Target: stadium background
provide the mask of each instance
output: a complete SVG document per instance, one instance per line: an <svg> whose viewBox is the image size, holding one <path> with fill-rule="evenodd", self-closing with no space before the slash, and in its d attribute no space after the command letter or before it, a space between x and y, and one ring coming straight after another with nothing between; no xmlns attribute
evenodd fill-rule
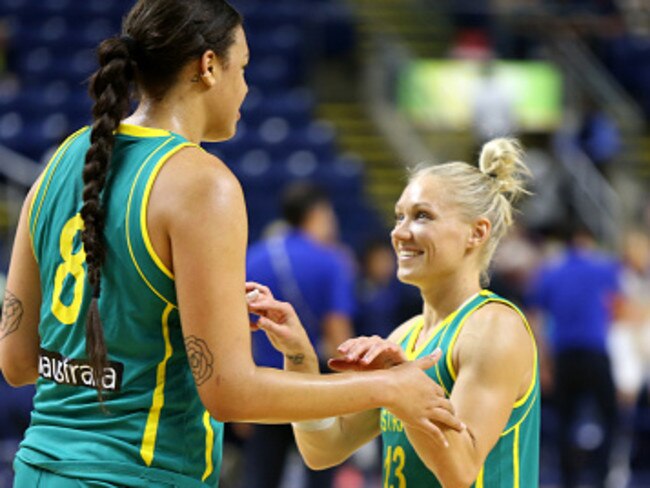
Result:
<svg viewBox="0 0 650 488"><path fill-rule="evenodd" d="M233 0L243 14L252 58L246 74L250 87L236 138L226 143L205 145L227 163L242 182L248 205L251 244L279 214L278 195L287 182L308 178L329 191L340 223L340 244L358 255L371 240L387 236L394 204L405 182L405 167L422 161L475 160L480 143L492 135L508 134L522 138L534 175L534 197L523 203L518 228L493 267L494 282L508 297L525 306L526 286L540 260L558 246L556 237L575 225L585 225L596 237L602 248L624 261L625 237L629 232L650 230L650 129L650 6L642 0L379 0ZM65 136L91 119L86 80L96 65L93 49L102 38L118 33L121 18L134 2L123 0L0 0L0 271L5 273L21 200L55 147ZM612 461L610 486L650 486L650 457L647 450L650 434L650 411L638 400L647 389L646 376L635 392L623 391L621 429ZM11 390L0 380L0 486L10 486L12 457L27 420L32 388ZM542 486L555 486L558 480L553 407L549 400L544 407ZM593 436L580 437L577 426L576 446L586 452L593 448ZM340 476L340 486L363 486L363 477ZM223 486L236 486L236 461L224 480ZM586 412L582 427L599 428ZM348 466L348 473L361 473L358 463ZM237 443L226 447L236 460ZM650 281L647 264L640 277ZM372 473L365 478L369 487L374 481Z"/></svg>

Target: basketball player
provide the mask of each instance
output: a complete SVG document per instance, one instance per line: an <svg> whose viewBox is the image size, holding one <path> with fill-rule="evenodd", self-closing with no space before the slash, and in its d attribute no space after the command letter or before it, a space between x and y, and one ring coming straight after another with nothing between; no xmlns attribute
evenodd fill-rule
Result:
<svg viewBox="0 0 650 488"><path fill-rule="evenodd" d="M396 206L396 223L391 235L398 262L398 278L418 287L424 300L424 312L401 325L385 340L378 337L364 337L347 340L339 348L342 357L330 361L330 366L341 371L384 369L437 352L442 354L441 360L427 372L442 388L451 401L456 414L467 428L457 431L444 428L446 440L442 443L417 431L384 408L293 426L302 456L311 468L320 469L341 463L363 444L381 434L383 442L383 486L399 488L468 487L505 488L538 486L540 395L536 347L531 330L523 314L510 302L483 288L487 280L486 271L498 243L512 221L512 199L524 191L521 177L527 170L522 160L522 153L514 140L496 138L483 147L478 168L458 162L424 168L415 172ZM285 360L285 370L316 372L315 355L290 306L274 300L265 289L249 284L260 293L251 308L261 316L258 324L286 355L303 355L305 359L300 366Z"/></svg>
<svg viewBox="0 0 650 488"><path fill-rule="evenodd" d="M222 424L213 420L289 422L343 414L383 406L430 436L440 435L443 423L460 428L449 403L423 371L435 362L430 358L392 370L323 378L255 367L252 360L245 288L246 211L240 185L224 164L197 146L202 140L219 141L233 137L247 86L243 75L249 56L241 16L224 0L139 0L125 19L122 36L105 40L98 49L100 67L91 80L90 91L95 100L92 126L79 130L63 143L25 200L16 235L0 326L0 369L12 385L37 383L32 421L15 459L16 487L116 486L197 488L216 485L221 461ZM139 94L137 109L128 116L131 88Z"/></svg>

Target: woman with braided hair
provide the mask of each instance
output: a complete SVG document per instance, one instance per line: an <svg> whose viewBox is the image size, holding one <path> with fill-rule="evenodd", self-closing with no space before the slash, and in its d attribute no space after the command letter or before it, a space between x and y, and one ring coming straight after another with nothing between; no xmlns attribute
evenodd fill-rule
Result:
<svg viewBox="0 0 650 488"><path fill-rule="evenodd" d="M0 325L0 367L7 381L15 386L36 382L33 416L14 463L17 487L117 486L146 487L152 486L203 487L216 485L221 461L222 421L261 421L273 423L308 420L384 406L427 436L441 436L442 425L461 428L439 388L422 370L436 362L431 356L388 371L318 377L256 367L252 360L245 283L246 212L240 185L221 160L200 149L200 141L223 141L233 136L247 88L243 73L249 57L241 16L224 0L139 0L126 17L121 36L104 41L98 48L99 68L90 81L90 94L94 98L93 123L70 136L59 148L25 200L15 239ZM137 93L138 106L129 116L131 92ZM302 358L292 356L286 360L299 363Z"/></svg>
<svg viewBox="0 0 650 488"><path fill-rule="evenodd" d="M303 458L312 469L322 469L341 463L363 444L380 434L383 442L383 486L398 488L472 487L479 488L538 487L540 396L536 347L532 332L523 314L512 303L485 289L488 266L499 241L512 222L512 200L524 191L522 178L527 171L518 144L510 139L495 139L483 146L478 167L456 162L421 168L414 173L396 205L396 223L392 233L392 242L397 255L399 280L419 287L424 303L423 313L397 327L386 340L376 337L361 337L348 340L338 347L342 357L330 360L330 367L340 371L382 370L439 351L443 357L427 373L442 387L453 405L456 415L467 427L459 431L443 428L449 448L445 449L384 409L375 409L336 418L316 430L295 424L294 433ZM305 356L301 365L286 363L285 369L314 374L317 370L316 356L299 322L287 305L275 300L262 288L261 296L251 303L251 309L262 316L258 323L278 349L287 354Z"/></svg>

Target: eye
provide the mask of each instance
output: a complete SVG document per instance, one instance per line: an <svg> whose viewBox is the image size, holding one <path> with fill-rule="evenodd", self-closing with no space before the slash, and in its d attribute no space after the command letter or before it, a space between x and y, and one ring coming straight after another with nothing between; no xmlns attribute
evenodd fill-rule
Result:
<svg viewBox="0 0 650 488"><path fill-rule="evenodd" d="M427 220L431 220L432 217L428 212L424 211L418 211L415 216L416 220L423 220L423 219Z"/></svg>
<svg viewBox="0 0 650 488"><path fill-rule="evenodd" d="M395 216L395 222L396 224L402 222L400 221L404 220L404 214L400 213L396 213Z"/></svg>

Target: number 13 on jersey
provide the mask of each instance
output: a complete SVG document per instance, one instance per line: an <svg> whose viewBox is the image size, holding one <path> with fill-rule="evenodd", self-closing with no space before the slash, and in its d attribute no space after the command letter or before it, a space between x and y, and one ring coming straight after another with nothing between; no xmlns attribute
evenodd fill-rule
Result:
<svg viewBox="0 0 650 488"><path fill-rule="evenodd" d="M403 471L405 464L405 452L402 446L387 446L386 455L384 459L384 469L385 473L384 488L407 488L406 480L404 476ZM398 483L396 485L392 483L392 477ZM392 473L392 468L394 468L394 473Z"/></svg>
<svg viewBox="0 0 650 488"><path fill-rule="evenodd" d="M54 285L51 310L55 317L63 324L71 324L75 323L79 315L82 303L85 280L85 269L83 265L87 257L82 244L77 252L73 254L75 237L85 227L81 214L77 214L65 223L61 232L59 242L60 254L63 261L57 268L54 279ZM73 297L71 303L67 305L62 302L62 295L67 276L71 276L74 281Z"/></svg>

